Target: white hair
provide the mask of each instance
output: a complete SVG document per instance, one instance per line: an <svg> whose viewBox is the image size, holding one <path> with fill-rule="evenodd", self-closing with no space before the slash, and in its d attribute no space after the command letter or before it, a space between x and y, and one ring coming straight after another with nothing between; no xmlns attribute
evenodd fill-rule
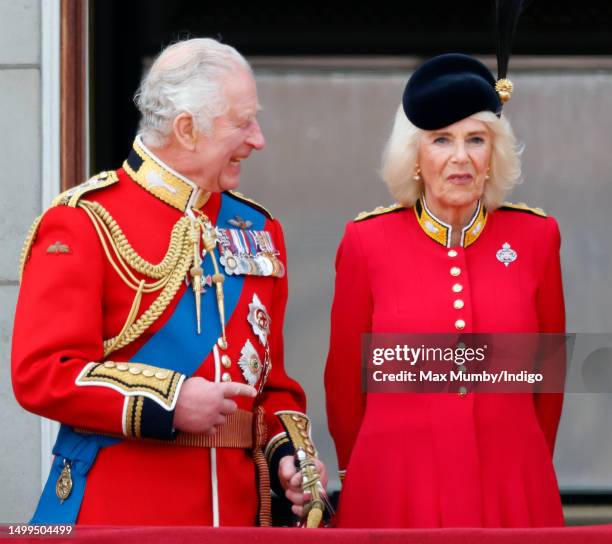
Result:
<svg viewBox="0 0 612 544"><path fill-rule="evenodd" d="M409 121L400 105L396 114L393 128L384 150L381 171L382 177L395 201L410 208L423 193L423 181L412 179L415 173L418 155L419 144L425 131L416 127ZM509 191L521 181L521 166L520 155L523 148L517 144L511 125L505 116L498 117L490 111L483 111L469 117L482 122L487 126L493 138L491 162L489 174L490 178L486 181L482 200L487 210L492 211L501 205Z"/></svg>
<svg viewBox="0 0 612 544"><path fill-rule="evenodd" d="M158 55L150 69L143 79L134 99L141 114L139 131L146 146L160 147L166 144L175 118L182 113L192 114L197 129L205 133L210 131L214 119L225 112L226 102L222 86L222 80L224 75L238 68L251 71L250 65L236 49L209 38L198 38L178 42L166 48Z"/></svg>

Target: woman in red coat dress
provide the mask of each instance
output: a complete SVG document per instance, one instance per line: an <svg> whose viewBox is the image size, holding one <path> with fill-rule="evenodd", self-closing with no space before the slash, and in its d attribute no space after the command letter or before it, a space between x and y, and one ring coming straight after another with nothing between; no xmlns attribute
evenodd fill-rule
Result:
<svg viewBox="0 0 612 544"><path fill-rule="evenodd" d="M335 442L341 474L345 473L337 522L340 527L524 527L563 525L563 516L552 458L562 399L561 393L474 393L463 388L445 393L363 393L361 361L361 337L363 333L517 333L563 333L565 317L559 255L560 237L556 221L538 209L502 204L507 191L520 179L520 160L510 124L501 114L501 101L492 75L484 65L469 56L451 54L432 58L415 72L408 83L384 157L383 176L397 205L362 215L348 225L337 254L335 295L331 318L331 340L325 376L329 427Z"/></svg>

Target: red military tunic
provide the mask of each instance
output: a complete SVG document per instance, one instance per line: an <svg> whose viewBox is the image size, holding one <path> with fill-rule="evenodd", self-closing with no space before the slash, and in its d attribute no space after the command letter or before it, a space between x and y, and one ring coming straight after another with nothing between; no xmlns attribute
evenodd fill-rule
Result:
<svg viewBox="0 0 612 544"><path fill-rule="evenodd" d="M156 358L170 357L180 368L190 356L194 375L213 381L249 381L260 390L256 399L236 397L238 408L251 412L255 405L265 408L269 456L286 451L288 441L275 412L283 410L305 411L304 391L284 372L282 328L287 297L286 256L281 225L262 208L239 195L224 193L203 194L195 185L163 164L138 141L123 168L75 189L60 199L65 204L50 208L42 218L25 263L15 321L12 361L13 386L18 402L28 410L74 428L139 438L171 439L173 409L187 371L156 363ZM250 450L238 448L203 448L132 439L101 448L88 474L78 524L213 524L216 509L219 525L254 525L257 519L258 497L256 470ZM73 204L86 201L100 204L110 214L135 252L150 263L160 263L170 246L173 227L193 209L209 218L212 225L228 229L256 254L253 243L272 244L265 270L254 267L254 260L242 259L253 267L227 276L225 286L240 278L240 287L230 296L226 290L226 350L215 340L205 350L202 338L212 326L221 327L214 286L205 281L202 299L202 335L196 335L195 297L186 276L179 277L178 290L162 313L138 338L105 357L103 341L121 333L136 295L122 278L110 243L101 243L100 226L83 207ZM144 292L135 320L140 319L160 294ZM268 315L269 329L266 334L252 321L256 309ZM244 210L229 220L217 221L224 208ZM155 280L135 272L135 282Z"/></svg>
<svg viewBox="0 0 612 544"><path fill-rule="evenodd" d="M480 205L469 225L463 230L461 246L450 248L450 227L432 216L421 199L411 210L395 206L348 224L337 254L335 295L331 317L331 340L325 375L329 427L336 446L339 468L346 473L341 495L338 519L339 527L531 527L563 525L563 515L551 457L563 399L560 394L456 394L363 394L361 370L361 333L515 333L564 332L565 318L559 254L560 238L555 219L527 209L503 208L489 214ZM507 242L516 255L507 266L496 257Z"/></svg>

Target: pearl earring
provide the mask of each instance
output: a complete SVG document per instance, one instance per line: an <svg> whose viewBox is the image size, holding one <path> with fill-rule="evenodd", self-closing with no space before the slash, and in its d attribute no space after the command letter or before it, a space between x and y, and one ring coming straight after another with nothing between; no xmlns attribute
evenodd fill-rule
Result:
<svg viewBox="0 0 612 544"><path fill-rule="evenodd" d="M413 180L416 181L420 181L421 177L421 172L419 167L418 164L415 167L415 172L413 176Z"/></svg>

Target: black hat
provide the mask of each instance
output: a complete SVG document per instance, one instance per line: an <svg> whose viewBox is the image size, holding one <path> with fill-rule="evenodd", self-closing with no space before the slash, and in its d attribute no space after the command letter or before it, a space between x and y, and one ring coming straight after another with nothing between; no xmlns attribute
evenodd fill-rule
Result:
<svg viewBox="0 0 612 544"><path fill-rule="evenodd" d="M490 111L498 115L501 113L502 103L495 88L496 80L484 64L472 57L466 55L453 53L436 56L422 64L413 74L405 88L402 101L405 114L414 125L425 130L435 130L447 126L481 111Z"/></svg>
<svg viewBox="0 0 612 544"><path fill-rule="evenodd" d="M495 7L497 34L497 49L498 81L480 61L469 56L460 54L446 54L435 57L427 61L416 70L410 79L404 91L402 103L405 114L414 125L425 130L435 130L447 126L481 111L491 111L500 117L503 103L509 100L514 86L506 77L511 47L519 17L524 9L530 4L532 0L495 0Z"/></svg>

